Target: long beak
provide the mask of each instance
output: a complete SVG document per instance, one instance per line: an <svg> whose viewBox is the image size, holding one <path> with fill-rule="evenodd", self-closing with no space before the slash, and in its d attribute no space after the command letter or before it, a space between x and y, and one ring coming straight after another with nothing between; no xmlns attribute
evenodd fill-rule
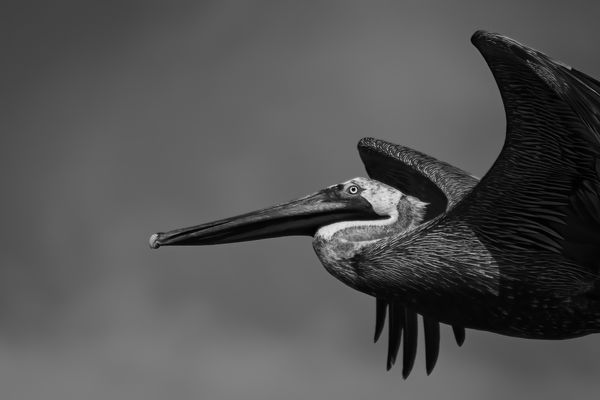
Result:
<svg viewBox="0 0 600 400"><path fill-rule="evenodd" d="M237 242L284 236L299 235L306 235L313 236L320 227L339 221L354 220L368 220L381 219L382 217L374 212L369 202L360 196L345 198L341 196L337 187L331 187L297 200L241 215L191 227L173 230L165 233L155 233L150 238L150 247L155 249L161 246L174 245L207 245Z"/></svg>

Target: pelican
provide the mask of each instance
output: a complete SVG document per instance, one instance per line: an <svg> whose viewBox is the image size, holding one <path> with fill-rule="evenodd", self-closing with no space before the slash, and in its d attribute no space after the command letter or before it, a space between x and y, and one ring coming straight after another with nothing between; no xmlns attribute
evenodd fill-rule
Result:
<svg viewBox="0 0 600 400"><path fill-rule="evenodd" d="M582 72L502 35L478 31L470 39L488 64L500 90L507 119L506 141L496 162L480 181L458 168L411 149L372 138L361 139L357 148L370 178L354 178L293 201L235 217L150 236L151 248L178 245L212 245L291 235L312 235L314 250L327 271L348 286L376 298L375 341L379 338L388 314L388 371L394 364L402 342L404 379L411 373L417 351L418 315L422 315L427 375L431 373L439 356L440 322L452 326L457 343L463 344L466 328L531 339L566 339L600 332L600 83Z"/></svg>

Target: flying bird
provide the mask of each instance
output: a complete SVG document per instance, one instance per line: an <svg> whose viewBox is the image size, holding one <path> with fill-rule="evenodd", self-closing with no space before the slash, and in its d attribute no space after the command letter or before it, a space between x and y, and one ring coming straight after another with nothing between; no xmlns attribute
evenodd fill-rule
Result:
<svg viewBox="0 0 600 400"><path fill-rule="evenodd" d="M361 139L358 150L370 178L355 178L294 201L234 217L150 236L150 246L211 245L291 235L313 235L313 248L327 271L345 284L376 298L375 341L380 337L388 314L388 370L395 362L401 343L403 347L403 377L410 375L417 351L418 315L422 315L427 373L432 371L439 355L440 323L451 325L459 346L465 339L465 328L483 330L522 338L565 339L600 332L600 83L586 74L504 36L479 30L470 39L488 64L500 90L507 119L506 139L501 153L489 171L480 181L462 170L414 150L372 138Z"/></svg>

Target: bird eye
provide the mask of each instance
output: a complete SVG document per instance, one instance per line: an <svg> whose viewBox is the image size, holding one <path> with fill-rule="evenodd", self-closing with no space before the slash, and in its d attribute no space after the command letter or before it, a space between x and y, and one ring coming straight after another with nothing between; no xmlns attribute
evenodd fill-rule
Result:
<svg viewBox="0 0 600 400"><path fill-rule="evenodd" d="M356 194L360 191L359 190L358 186L354 185L352 185L347 188L347 192L350 194Z"/></svg>

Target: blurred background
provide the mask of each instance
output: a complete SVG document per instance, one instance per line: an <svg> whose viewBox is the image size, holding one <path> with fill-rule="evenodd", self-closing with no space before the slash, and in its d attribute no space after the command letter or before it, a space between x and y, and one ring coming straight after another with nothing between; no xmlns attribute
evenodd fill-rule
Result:
<svg viewBox="0 0 600 400"><path fill-rule="evenodd" d="M586 1L475 1L469 2L375 1L117 1L4 1L0 21L2 31L0 173L3 190L0 199L0 399L301 399L430 398L461 399L554 399L592 397L600 391L600 335L559 342L530 341L468 330L466 344L458 350L448 329L443 330L440 360L431 377L425 375L422 347L412 376L403 382L399 367L385 372L386 338L373 345L374 299L347 288L326 273L314 255L309 238L289 238L211 247L148 249L149 234L245 212L308 194L325 186L365 174L355 147L361 136L372 136L408 145L482 176L497 156L504 138L504 117L500 96L482 58L468 40L477 28L504 33L599 78L600 2Z"/></svg>

